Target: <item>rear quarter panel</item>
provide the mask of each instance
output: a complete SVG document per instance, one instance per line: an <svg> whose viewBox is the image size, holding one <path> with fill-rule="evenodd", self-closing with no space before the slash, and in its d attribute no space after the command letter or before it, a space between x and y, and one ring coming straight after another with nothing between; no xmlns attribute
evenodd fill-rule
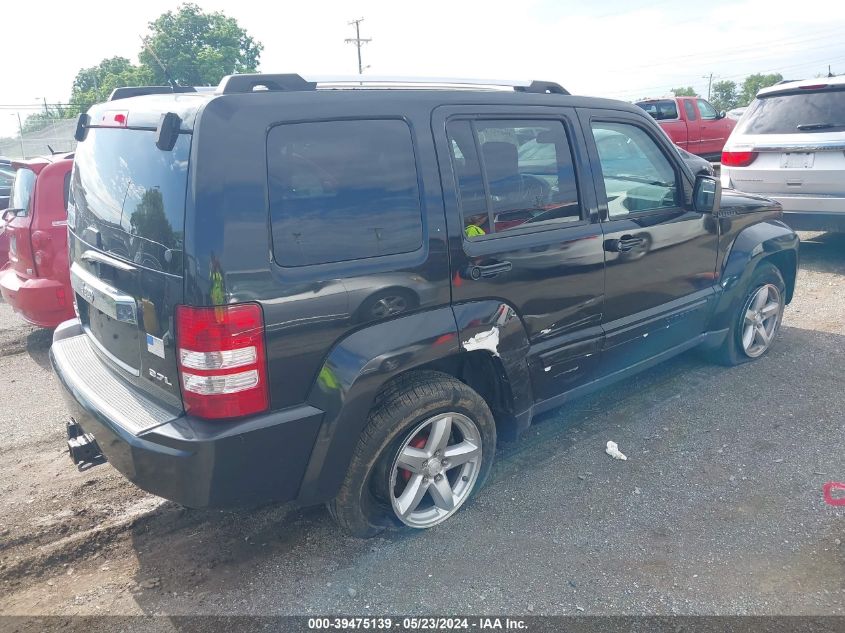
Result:
<svg viewBox="0 0 845 633"><path fill-rule="evenodd" d="M429 129L430 107L406 101L401 109L379 94L286 93L282 108L277 95L231 94L211 100L198 114L192 147L193 184L187 205L185 303L213 306L210 271L217 268L223 276L225 302L257 301L264 311L272 409L302 404L320 374L327 353L336 342L379 320L365 316L368 299L400 287L407 293L407 312L423 312L450 302L449 268L444 211L434 148ZM274 261L269 212L267 137L275 125L344 119L381 119L405 119L414 141L423 225L423 242L416 252L324 264L284 267Z"/></svg>

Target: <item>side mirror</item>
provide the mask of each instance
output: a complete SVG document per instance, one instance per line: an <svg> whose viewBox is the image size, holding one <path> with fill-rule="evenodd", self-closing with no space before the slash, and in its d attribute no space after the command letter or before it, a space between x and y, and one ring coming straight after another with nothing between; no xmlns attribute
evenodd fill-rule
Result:
<svg viewBox="0 0 845 633"><path fill-rule="evenodd" d="M706 175L697 175L695 181L692 198L693 204L693 208L696 212L713 214L717 213L720 207L722 190L720 181L712 176Z"/></svg>
<svg viewBox="0 0 845 633"><path fill-rule="evenodd" d="M727 115L726 111L723 110L719 112L719 117L720 119L724 119Z"/></svg>

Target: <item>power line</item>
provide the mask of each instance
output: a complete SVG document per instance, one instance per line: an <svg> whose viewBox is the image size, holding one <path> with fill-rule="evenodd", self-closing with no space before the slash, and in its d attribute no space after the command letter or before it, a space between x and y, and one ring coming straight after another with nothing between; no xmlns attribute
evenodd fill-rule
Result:
<svg viewBox="0 0 845 633"><path fill-rule="evenodd" d="M372 41L371 37L362 39L360 35L360 24L365 18L361 18L348 22L349 25L355 25L356 34L356 38L349 38L345 39L345 43L354 43L357 49L358 65L358 74L362 76L364 68L369 68L369 66L364 67L362 64L362 60L361 49L363 45Z"/></svg>

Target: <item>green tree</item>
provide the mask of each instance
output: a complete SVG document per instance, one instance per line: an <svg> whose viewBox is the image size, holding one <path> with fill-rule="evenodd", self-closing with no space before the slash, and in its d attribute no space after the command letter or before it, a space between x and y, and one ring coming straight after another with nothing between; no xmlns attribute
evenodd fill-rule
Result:
<svg viewBox="0 0 845 633"><path fill-rule="evenodd" d="M129 59L122 57L112 57L101 61L98 65L80 70L74 79L70 102L73 107L67 115L72 117L86 111L95 103L106 101L113 90L118 87L149 85L153 79L151 72L146 67L133 65Z"/></svg>
<svg viewBox="0 0 845 633"><path fill-rule="evenodd" d="M697 95L696 91L690 86L686 87L673 88L671 91L673 95L677 97L682 96L689 96L693 97Z"/></svg>
<svg viewBox="0 0 845 633"><path fill-rule="evenodd" d="M234 18L227 17L221 12L205 13L195 4L187 3L180 6L175 12L168 11L149 24L149 35L139 57L142 66L150 71L154 84L167 84L167 78L156 57L165 65L171 77L180 84L188 86L216 85L226 74L256 72L263 45L255 40L242 29Z"/></svg>
<svg viewBox="0 0 845 633"><path fill-rule="evenodd" d="M737 85L734 81L724 80L715 82L712 86L710 101L717 110L726 111L735 108L739 105L739 99Z"/></svg>
<svg viewBox="0 0 845 633"><path fill-rule="evenodd" d="M741 105L747 105L751 103L759 90L774 85L783 80L783 76L779 73L767 74L756 73L746 77L742 85L742 90L740 96L740 101Z"/></svg>

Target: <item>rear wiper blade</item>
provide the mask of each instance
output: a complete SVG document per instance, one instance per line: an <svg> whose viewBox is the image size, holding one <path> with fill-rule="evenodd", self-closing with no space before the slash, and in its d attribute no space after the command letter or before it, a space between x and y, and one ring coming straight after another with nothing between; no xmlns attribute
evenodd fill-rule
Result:
<svg viewBox="0 0 845 633"><path fill-rule="evenodd" d="M836 128L845 127L845 123L810 123L806 124L800 124L796 126L798 130L818 130Z"/></svg>

